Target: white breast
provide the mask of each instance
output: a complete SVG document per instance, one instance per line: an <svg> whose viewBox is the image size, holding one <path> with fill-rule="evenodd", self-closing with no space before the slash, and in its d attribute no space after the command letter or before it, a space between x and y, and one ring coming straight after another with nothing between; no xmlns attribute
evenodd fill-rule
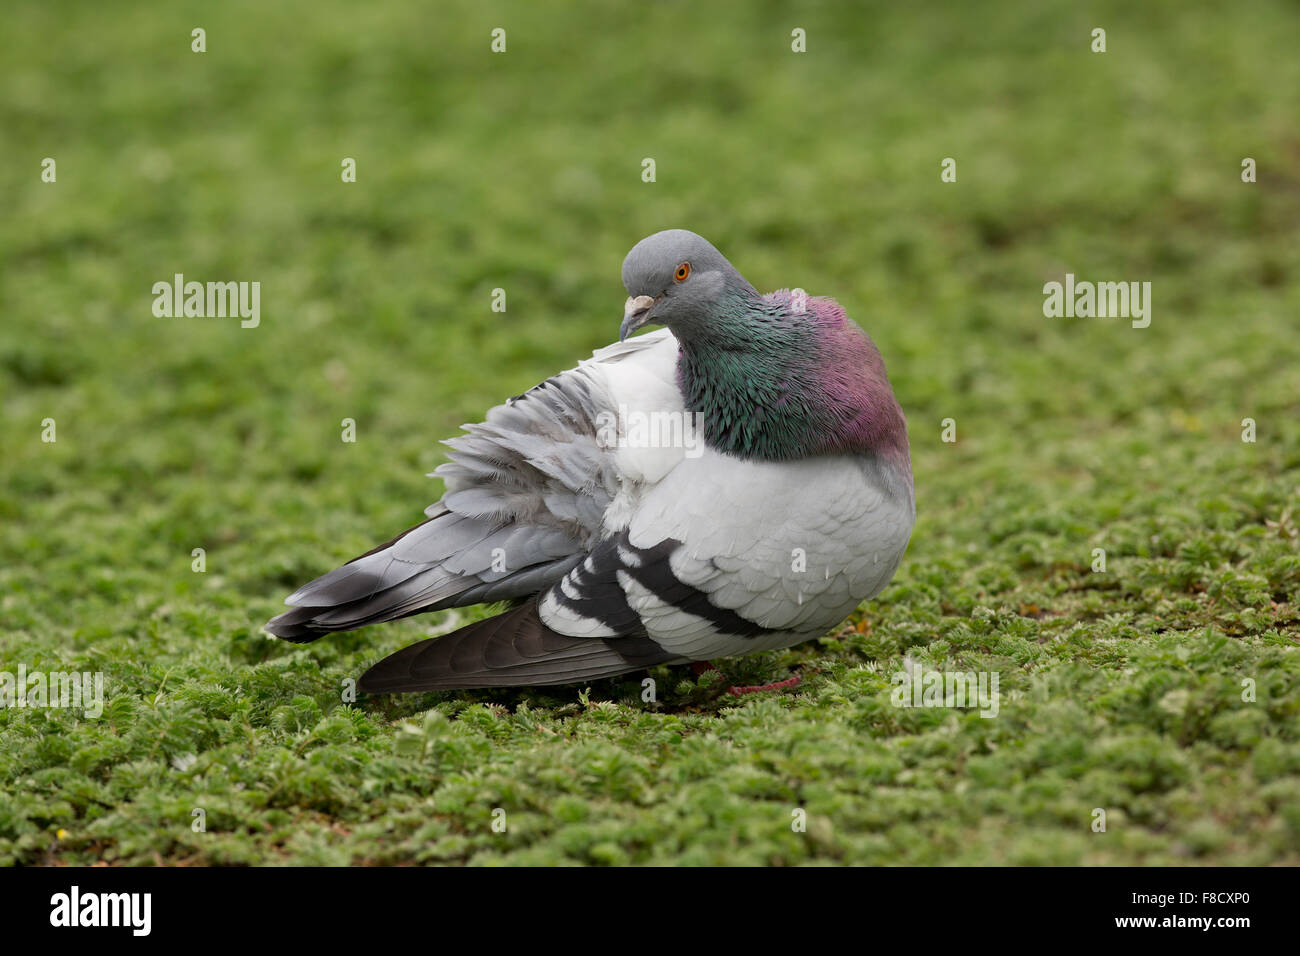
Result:
<svg viewBox="0 0 1300 956"><path fill-rule="evenodd" d="M696 617L663 602L643 589L629 597L652 635L670 649L693 656L733 654L768 647L788 646L840 623L862 601L877 594L890 580L904 554L914 520L913 505L886 492L869 461L847 457L824 457L791 462L757 462L735 458L710 450L698 459L685 459L658 485L644 495L629 525L631 544L645 548L668 537L684 542L671 561L676 578L708 593L712 604L784 634L755 638L717 637Z"/></svg>

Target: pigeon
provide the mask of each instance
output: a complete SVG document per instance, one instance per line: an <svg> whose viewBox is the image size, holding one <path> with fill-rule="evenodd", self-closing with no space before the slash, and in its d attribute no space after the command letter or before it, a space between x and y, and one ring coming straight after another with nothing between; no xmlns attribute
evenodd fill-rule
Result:
<svg viewBox="0 0 1300 956"><path fill-rule="evenodd" d="M640 240L627 255L621 273L628 294L617 342L489 412L450 441L448 460L431 474L444 480L446 492L418 525L293 592L266 630L290 642L307 643L327 634L448 608L505 603L508 609L447 634L420 641L379 661L360 678L358 689L368 694L576 684L677 663L708 667L709 660L785 648L825 635L892 580L916 520L907 426L876 345L832 298L811 297L798 289L760 294L711 243L693 232L674 228ZM649 324L663 328L631 337Z"/></svg>

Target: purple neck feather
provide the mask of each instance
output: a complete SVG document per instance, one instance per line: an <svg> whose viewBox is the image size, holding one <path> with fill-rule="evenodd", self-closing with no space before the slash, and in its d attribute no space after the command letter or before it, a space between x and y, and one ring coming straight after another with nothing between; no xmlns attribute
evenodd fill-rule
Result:
<svg viewBox="0 0 1300 956"><path fill-rule="evenodd" d="M910 473L910 457L905 418L890 385L882 356L869 336L849 320L842 307L832 298L808 298L806 308L816 331L818 346L817 366L822 391L811 399L837 427L826 436L825 450L880 454L892 464L905 465ZM789 293L782 291L768 297L789 299Z"/></svg>
<svg viewBox="0 0 1300 956"><path fill-rule="evenodd" d="M746 457L785 460L823 454L855 454L875 458L911 490L911 471L905 419L890 386L882 358L871 339L851 321L833 299L806 297L801 309L787 289L759 297L750 295L713 315L707 328L682 330L678 377L687 407L702 414L706 440L724 452Z"/></svg>

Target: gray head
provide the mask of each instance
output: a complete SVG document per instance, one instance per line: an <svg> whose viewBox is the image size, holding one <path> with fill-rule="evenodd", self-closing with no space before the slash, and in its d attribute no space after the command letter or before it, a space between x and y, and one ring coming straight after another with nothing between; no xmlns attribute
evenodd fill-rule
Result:
<svg viewBox="0 0 1300 956"><path fill-rule="evenodd" d="M668 325L679 337L693 325L706 320L714 308L727 297L758 296L757 292L717 249L701 236L686 230L674 229L658 232L638 242L624 259L621 278L629 294L620 331L620 341L647 324Z"/></svg>

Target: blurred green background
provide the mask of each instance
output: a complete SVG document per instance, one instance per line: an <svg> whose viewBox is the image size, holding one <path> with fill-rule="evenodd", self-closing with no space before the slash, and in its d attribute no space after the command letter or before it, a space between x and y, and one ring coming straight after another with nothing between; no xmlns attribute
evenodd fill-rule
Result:
<svg viewBox="0 0 1300 956"><path fill-rule="evenodd" d="M0 710L0 862L1300 863L1297 496L1300 492L1300 10L1296 3L690 4L375 3L80 3L10 2L0 46L0 669L104 670L110 701L99 722L60 711ZM735 703L684 670L659 669L660 702L641 705L636 684L603 683L589 693L430 695L340 704L340 681L447 620L423 617L295 648L259 632L289 590L416 522L441 487L426 478L456 427L617 337L621 258L641 236L674 226L703 233L761 290L795 286L837 298L878 343L910 423L920 520L895 584L822 645L723 664L725 682L805 676L798 692ZM1000 672L1001 716L890 707L890 677L908 656L928 667ZM1066 274L1153 283L1153 321L1044 319L1042 285ZM188 279L260 281L262 322L153 316L151 286L180 272ZM791 808L808 809L808 833L790 832ZM507 835L489 830L496 806L511 814ZM1258 183L1240 181L1242 158L1258 161ZM341 419L356 419L357 443L340 442ZM357 182L340 182L342 158L356 158ZM939 181L944 157L957 160L957 183ZM1092 574L1093 548L1107 549L1107 573ZM192 808L207 810L208 832L191 831ZM57 160L57 183L40 181L43 158ZM1257 421L1258 442L1239 440L1244 417ZM807 53L791 52L792 29L806 29ZM1108 809L1108 832L1091 832L1096 807ZM508 312L490 311L495 287L507 290ZM958 442L940 441L942 419L955 419ZM1091 52L1093 28L1107 30L1107 52ZM44 418L56 419L57 443L40 441ZM206 29L206 53L191 52L193 28ZM496 27L506 29L507 52L489 51Z"/></svg>

